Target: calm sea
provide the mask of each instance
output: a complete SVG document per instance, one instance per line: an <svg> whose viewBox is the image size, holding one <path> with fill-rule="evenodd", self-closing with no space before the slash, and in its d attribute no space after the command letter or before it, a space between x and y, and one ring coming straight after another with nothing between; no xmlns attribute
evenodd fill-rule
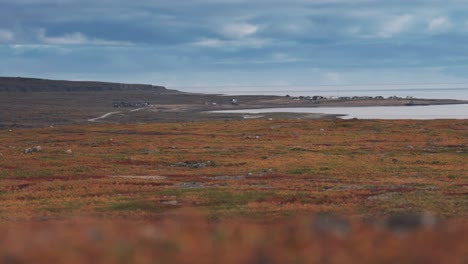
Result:
<svg viewBox="0 0 468 264"><path fill-rule="evenodd" d="M344 115L339 118L348 119L354 118L365 119L412 119L419 120L442 119L468 119L468 104L461 105L443 105L421 106L402 106L380 107L325 107L303 108L279 108L257 109L236 110L216 111L215 112L233 113L256 114L277 112L298 113L308 113L329 114Z"/></svg>
<svg viewBox="0 0 468 264"><path fill-rule="evenodd" d="M468 103L461 105L444 105L422 106L405 106L383 107L330 107L308 108L280 108L245 110L221 111L222 112L257 114L272 112L316 113L345 115L341 118L347 119L351 118L368 119L418 119L422 120L427 119L468 119ZM371 89L361 90L315 90L261 91L236 91L223 92L228 95L258 95L272 95L309 96L317 95L326 96L382 96L386 97L393 96L404 97L411 96L415 98L436 99L451 99L468 100L468 88L450 88L448 89L383 89L375 90Z"/></svg>

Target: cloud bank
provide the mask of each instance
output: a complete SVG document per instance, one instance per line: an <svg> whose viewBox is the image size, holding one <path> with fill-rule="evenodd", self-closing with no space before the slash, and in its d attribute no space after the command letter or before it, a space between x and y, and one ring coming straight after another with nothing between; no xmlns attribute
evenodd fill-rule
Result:
<svg viewBox="0 0 468 264"><path fill-rule="evenodd" d="M269 0L182 0L178 1L68 0L3 0L0 14L0 75L27 76L54 78L108 80L152 83L179 86L246 85L304 85L374 83L389 83L398 78L413 82L443 82L466 81L465 73L468 68L468 23L466 2L459 0L394 1L372 0L293 0L289 1Z"/></svg>

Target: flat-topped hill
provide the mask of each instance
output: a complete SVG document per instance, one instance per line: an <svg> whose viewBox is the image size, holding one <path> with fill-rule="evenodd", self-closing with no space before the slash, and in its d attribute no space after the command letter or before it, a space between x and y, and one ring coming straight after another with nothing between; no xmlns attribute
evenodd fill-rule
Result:
<svg viewBox="0 0 468 264"><path fill-rule="evenodd" d="M115 83L107 82L85 81L76 81L54 80L30 78L14 77L0 77L0 92L75 92L98 91L150 91L162 93L175 93L178 91L166 89L164 86L157 86L146 84L135 84Z"/></svg>

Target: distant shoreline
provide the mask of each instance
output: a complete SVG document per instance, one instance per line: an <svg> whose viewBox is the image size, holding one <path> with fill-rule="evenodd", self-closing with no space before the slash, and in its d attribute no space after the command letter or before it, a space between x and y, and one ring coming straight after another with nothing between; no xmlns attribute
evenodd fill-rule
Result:
<svg viewBox="0 0 468 264"><path fill-rule="evenodd" d="M363 107L379 106L438 105L468 104L468 100L407 98L395 97L385 98L381 96L338 97L312 96L246 95L231 95L191 93L169 90L161 86L145 86L110 83L54 81L37 79L11 78L0 78L0 111L0 127L8 128L19 127L37 127L82 124L152 123L157 122L186 122L232 120L245 120L244 115L229 113L206 113L212 111L274 108L278 109L285 108ZM334 119L341 115L335 114L293 113L270 113L261 118L270 119ZM31 82L35 85L33 90L27 87ZM62 84L69 88L62 88Z"/></svg>
<svg viewBox="0 0 468 264"><path fill-rule="evenodd" d="M275 113L290 114L311 114L329 116L342 119L397 119L424 120L447 119L468 119L468 104L450 104L446 105L430 105L408 106L376 106L330 107L321 107L313 108L309 107L299 108L263 108L259 109L229 110L217 111L209 112L212 114L227 113L243 115L244 119L263 118L267 115Z"/></svg>

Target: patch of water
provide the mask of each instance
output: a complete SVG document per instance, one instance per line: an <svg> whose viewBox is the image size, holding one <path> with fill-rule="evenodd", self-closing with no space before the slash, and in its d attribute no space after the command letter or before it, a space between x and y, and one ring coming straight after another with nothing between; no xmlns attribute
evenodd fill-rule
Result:
<svg viewBox="0 0 468 264"><path fill-rule="evenodd" d="M440 105L418 106L398 106L354 107L325 107L303 108L278 108L256 109L235 110L213 111L216 113L232 113L251 114L274 113L310 113L321 114L344 115L339 118L348 119L356 118L361 119L413 119L420 120L443 119L468 119L468 104L458 104L456 105Z"/></svg>

